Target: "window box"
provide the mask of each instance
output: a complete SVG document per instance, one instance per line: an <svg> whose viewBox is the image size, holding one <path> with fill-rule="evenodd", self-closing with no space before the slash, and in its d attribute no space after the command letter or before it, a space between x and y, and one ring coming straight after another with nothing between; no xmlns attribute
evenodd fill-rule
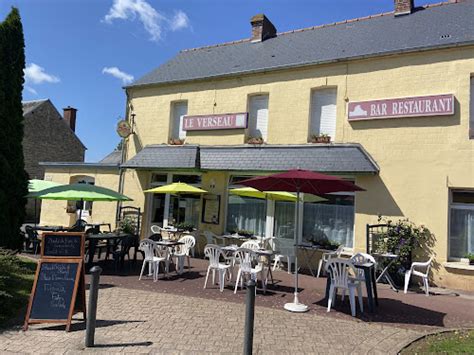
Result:
<svg viewBox="0 0 474 355"><path fill-rule="evenodd" d="M331 141L331 137L327 135L321 134L323 135L312 135L310 139L310 143L329 144Z"/></svg>
<svg viewBox="0 0 474 355"><path fill-rule="evenodd" d="M184 145L185 141L185 139L174 138L170 138L169 141L169 145Z"/></svg>
<svg viewBox="0 0 474 355"><path fill-rule="evenodd" d="M263 138L261 137L249 137L246 139L246 143L249 144L260 145L265 143Z"/></svg>

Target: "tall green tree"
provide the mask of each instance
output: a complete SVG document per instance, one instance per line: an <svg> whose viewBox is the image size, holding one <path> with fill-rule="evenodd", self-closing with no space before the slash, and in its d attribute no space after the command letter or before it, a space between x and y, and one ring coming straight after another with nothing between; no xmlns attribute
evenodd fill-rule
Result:
<svg viewBox="0 0 474 355"><path fill-rule="evenodd" d="M22 90L23 90L25 61L23 27L18 9L12 8L11 12L0 25L0 246L15 249L21 248L20 227L24 220L28 178L24 168L24 161L22 145L23 133Z"/></svg>

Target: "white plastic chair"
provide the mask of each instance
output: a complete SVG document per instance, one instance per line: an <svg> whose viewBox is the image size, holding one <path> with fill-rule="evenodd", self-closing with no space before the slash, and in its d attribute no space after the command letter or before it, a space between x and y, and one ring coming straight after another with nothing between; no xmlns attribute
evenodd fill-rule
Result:
<svg viewBox="0 0 474 355"><path fill-rule="evenodd" d="M155 242L149 239L145 239L140 242L139 249L144 252L144 259L139 278L140 281L143 274L146 266L148 263L149 269L148 276L152 276L156 282L159 269L159 262L165 262L165 276L168 271L168 264L169 260L166 250L160 250ZM157 250L159 251L159 255L154 255Z"/></svg>
<svg viewBox="0 0 474 355"><path fill-rule="evenodd" d="M241 290L243 287L243 281L246 275L252 279L256 281L259 273L261 276L261 280L264 291L266 291L267 279L263 280L264 269L263 264L259 263L254 267L252 267L252 262L255 262L256 259L252 253L251 249L239 248L234 255L235 259L235 263L239 265L239 268L235 284L234 294L236 293L240 281Z"/></svg>
<svg viewBox="0 0 474 355"><path fill-rule="evenodd" d="M206 288L210 271L212 270L212 281L215 285L215 273L217 269L219 276L219 281L220 291L223 292L225 281L225 276L227 272L231 265L222 264L219 260L221 256L224 256L219 246L214 244L207 244L204 250L205 256L209 258L209 265L207 271L204 285L204 289Z"/></svg>
<svg viewBox="0 0 474 355"><path fill-rule="evenodd" d="M374 263L372 264L376 265L376 262L373 256L370 255L365 253L359 252L351 257L349 260L354 264L363 264L369 262ZM358 281L365 282L365 274L363 269L361 269L355 268L356 272L356 274L354 278L358 280Z"/></svg>
<svg viewBox="0 0 474 355"><path fill-rule="evenodd" d="M188 261L188 269L190 269L190 255L189 255L191 250L195 245L196 241L194 236L190 235L185 235L179 239L179 242L183 242L185 244L181 245L178 245L174 254L176 258L178 269L178 274L182 274L184 270L184 261L186 257Z"/></svg>
<svg viewBox="0 0 474 355"><path fill-rule="evenodd" d="M275 238L273 241L273 251L277 253L274 257L274 263L272 271L275 271L276 267L280 265L283 259L286 258L288 267L288 274L291 274L291 266L295 261L295 252L292 240L285 239L279 238Z"/></svg>
<svg viewBox="0 0 474 355"><path fill-rule="evenodd" d="M327 263L330 259L334 257L339 258L345 246L341 245L337 248L337 250L329 252L322 253L322 255L318 265L317 278L321 277L320 276L321 271L323 268L323 264Z"/></svg>
<svg viewBox="0 0 474 355"><path fill-rule="evenodd" d="M259 243L256 241L247 241L243 243L242 244L240 247L241 248L253 250L258 250L260 247Z"/></svg>
<svg viewBox="0 0 474 355"><path fill-rule="evenodd" d="M405 276L405 283L404 292L406 295L411 276L413 275L418 276L422 278L426 296L429 296L429 287L428 276L430 271L431 265L432 260L433 261L434 257L432 257L426 262L413 262L410 269L406 271ZM422 269L426 270L424 271L426 272L419 271L414 268Z"/></svg>
<svg viewBox="0 0 474 355"><path fill-rule="evenodd" d="M212 244L220 246L225 246L225 242L224 238L218 236L214 233L210 231L205 231L203 232L206 238L207 242L207 244Z"/></svg>
<svg viewBox="0 0 474 355"><path fill-rule="evenodd" d="M355 293L354 289L357 289L360 310L363 312L363 304L361 282L351 277L351 273L356 275L356 270L351 262L345 259L335 258L331 258L327 263L325 268L331 279L331 283L329 293L328 305L327 312L330 312L331 307L336 298L338 289L342 289L345 294L346 289L349 291L349 295L351 311L352 316L356 316Z"/></svg>
<svg viewBox="0 0 474 355"><path fill-rule="evenodd" d="M162 230L162 228L160 226L156 225L151 225L150 230L151 228L151 233L154 234L161 234Z"/></svg>

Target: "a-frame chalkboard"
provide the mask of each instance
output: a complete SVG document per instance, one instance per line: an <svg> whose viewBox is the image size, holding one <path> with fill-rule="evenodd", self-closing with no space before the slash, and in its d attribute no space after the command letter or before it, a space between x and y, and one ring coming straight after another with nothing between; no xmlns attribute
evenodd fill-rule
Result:
<svg viewBox="0 0 474 355"><path fill-rule="evenodd" d="M24 329L27 330L29 324L40 323L66 323L66 331L69 331L72 317L76 312L80 311L85 312L85 300L84 267L83 260L73 259L44 259L39 261L32 290L25 320Z"/></svg>
<svg viewBox="0 0 474 355"><path fill-rule="evenodd" d="M25 319L24 330L28 329L29 324L42 323L66 323L66 331L70 330L72 316L78 312L82 312L85 320L86 305L85 290L84 241L84 233L44 233L42 240L42 257L39 261Z"/></svg>

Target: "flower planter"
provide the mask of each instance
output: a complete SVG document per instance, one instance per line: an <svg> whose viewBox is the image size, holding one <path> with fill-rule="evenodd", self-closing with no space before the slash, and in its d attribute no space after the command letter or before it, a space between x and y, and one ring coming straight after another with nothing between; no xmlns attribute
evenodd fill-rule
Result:
<svg viewBox="0 0 474 355"><path fill-rule="evenodd" d="M256 144L260 145L264 143L264 142L263 138L251 138L247 139L247 144Z"/></svg>
<svg viewBox="0 0 474 355"><path fill-rule="evenodd" d="M329 144L331 141L331 137L312 137L310 141L311 143L318 144Z"/></svg>
<svg viewBox="0 0 474 355"><path fill-rule="evenodd" d="M183 145L185 141L184 139L170 139L169 142L170 145Z"/></svg>

